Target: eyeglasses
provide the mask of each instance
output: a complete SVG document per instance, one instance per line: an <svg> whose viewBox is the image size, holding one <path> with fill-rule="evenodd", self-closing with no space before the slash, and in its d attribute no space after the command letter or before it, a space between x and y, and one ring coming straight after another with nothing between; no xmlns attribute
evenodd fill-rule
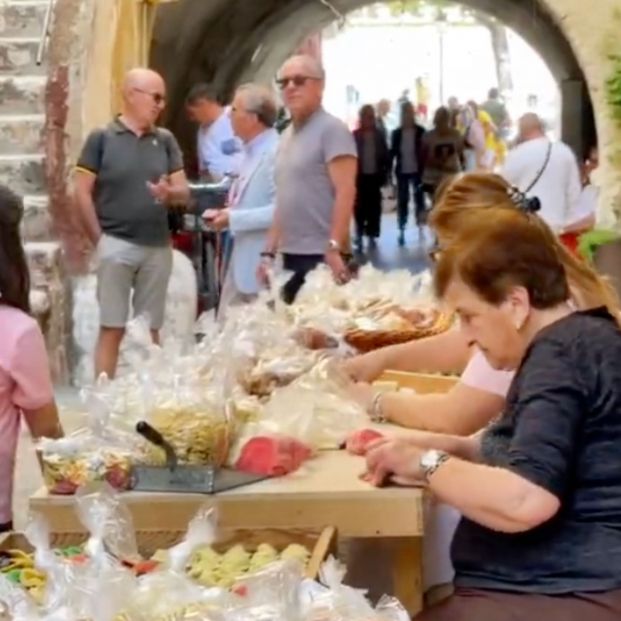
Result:
<svg viewBox="0 0 621 621"><path fill-rule="evenodd" d="M306 76L299 75L295 76L289 77L284 77L277 80L276 83L281 90L284 90L289 86L290 82L293 86L298 87L304 86L308 81L319 81L322 79L317 77L311 76Z"/></svg>
<svg viewBox="0 0 621 621"><path fill-rule="evenodd" d="M166 96L161 93L155 93L144 90L138 88L134 88L135 91L146 95L150 96L157 105L165 104L166 100Z"/></svg>

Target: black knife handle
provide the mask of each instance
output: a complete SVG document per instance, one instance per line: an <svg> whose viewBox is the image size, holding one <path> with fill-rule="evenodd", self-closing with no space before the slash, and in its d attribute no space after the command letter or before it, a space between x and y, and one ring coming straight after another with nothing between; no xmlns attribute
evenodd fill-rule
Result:
<svg viewBox="0 0 621 621"><path fill-rule="evenodd" d="M166 440L161 433L145 421L141 421L136 424L136 432L154 445L164 449L168 468L172 470L176 469L178 460L174 449Z"/></svg>

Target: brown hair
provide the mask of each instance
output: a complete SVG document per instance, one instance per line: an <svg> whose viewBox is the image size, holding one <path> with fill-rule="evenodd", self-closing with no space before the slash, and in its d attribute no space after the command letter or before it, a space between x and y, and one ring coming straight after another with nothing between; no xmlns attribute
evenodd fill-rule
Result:
<svg viewBox="0 0 621 621"><path fill-rule="evenodd" d="M512 197L513 189L501 176L488 173L469 173L449 179L439 188L435 205L430 215L430 224L440 239L450 245L465 227L472 223L474 227L508 212L514 214L514 222L518 220L526 221L539 228L547 243L554 247L564 269L573 296L580 307L586 309L604 306L619 320L620 301L613 287L587 264L579 259L563 246L553 232L541 218L518 208Z"/></svg>
<svg viewBox="0 0 621 621"><path fill-rule="evenodd" d="M22 199L5 186L0 185L0 304L14 307L26 313L30 312L29 294L30 290L30 281L29 272L25 255L21 242L19 228L23 213Z"/></svg>
<svg viewBox="0 0 621 621"><path fill-rule="evenodd" d="M530 219L524 218L515 210L501 210L492 217L475 223L471 221L462 228L458 237L448 249L442 253L434 275L434 282L437 295L443 297L450 282L457 277L490 304L498 305L505 300L511 288L518 286L524 287L528 292L531 304L535 309L543 310L555 307L569 300L570 292L562 260L558 253L555 240L549 236L545 230Z"/></svg>

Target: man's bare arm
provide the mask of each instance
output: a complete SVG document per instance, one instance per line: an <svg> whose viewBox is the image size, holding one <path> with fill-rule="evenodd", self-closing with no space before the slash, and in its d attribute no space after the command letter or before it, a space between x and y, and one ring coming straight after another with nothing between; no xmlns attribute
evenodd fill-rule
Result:
<svg viewBox="0 0 621 621"><path fill-rule="evenodd" d="M75 171L74 184L74 199L79 211L81 221L84 227L90 241L96 246L101 236L101 228L97 216L93 199L93 194L96 178L96 174L83 169L79 169Z"/></svg>
<svg viewBox="0 0 621 621"><path fill-rule="evenodd" d="M352 156L339 156L328 163L328 172L335 191L335 197L332 224L330 238L336 241L344 247L348 241L356 194L357 159Z"/></svg>

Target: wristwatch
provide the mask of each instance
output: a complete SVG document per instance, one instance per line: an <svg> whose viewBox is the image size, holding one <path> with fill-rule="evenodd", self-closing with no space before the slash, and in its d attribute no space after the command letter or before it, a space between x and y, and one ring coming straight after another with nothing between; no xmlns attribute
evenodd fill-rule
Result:
<svg viewBox="0 0 621 621"><path fill-rule="evenodd" d="M341 246L338 241L334 240L335 239L330 239L328 243L328 250L331 251L337 252L341 252Z"/></svg>
<svg viewBox="0 0 621 621"><path fill-rule="evenodd" d="M443 451L435 450L429 450L422 454L420 461L420 467L423 473L426 482L429 482L430 477L437 471L440 466L450 458L449 454Z"/></svg>

